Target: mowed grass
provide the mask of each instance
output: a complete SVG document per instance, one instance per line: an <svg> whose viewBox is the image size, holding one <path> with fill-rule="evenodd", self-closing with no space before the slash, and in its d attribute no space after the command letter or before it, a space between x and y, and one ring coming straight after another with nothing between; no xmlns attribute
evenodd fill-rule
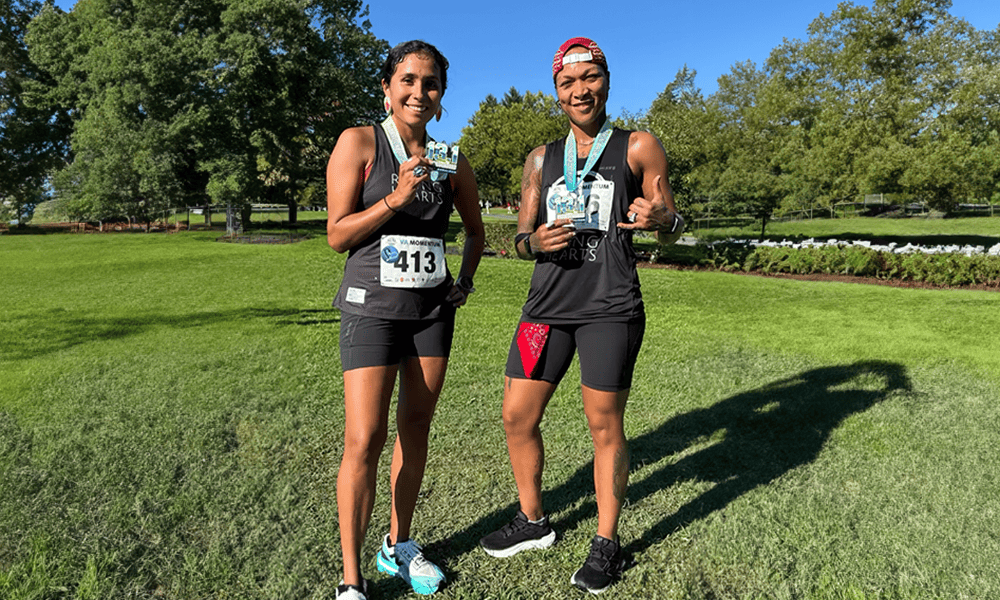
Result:
<svg viewBox="0 0 1000 600"><path fill-rule="evenodd" d="M340 315L329 307L345 261L319 238L289 246L216 244L217 232L165 234L9 236L0 243L0 598L331 599L341 574L334 487L342 442L343 402L337 335ZM640 272L649 320L625 423L631 440L631 483L620 534L635 563L607 596L614 598L1000 598L997 449L1000 445L1000 295L986 292L918 290L650 269ZM433 427L428 469L415 520L415 534L450 578L440 598L563 598L576 595L567 580L583 560L596 524L590 444L573 367L542 422L546 445L545 502L561 538L557 547L498 561L478 550L477 539L512 517L516 499L500 421L503 365L531 273L530 263L487 258L476 277L478 291L460 312L448 380ZM364 559L376 599L414 597L400 582L375 573L373 554L388 525L388 448Z"/></svg>

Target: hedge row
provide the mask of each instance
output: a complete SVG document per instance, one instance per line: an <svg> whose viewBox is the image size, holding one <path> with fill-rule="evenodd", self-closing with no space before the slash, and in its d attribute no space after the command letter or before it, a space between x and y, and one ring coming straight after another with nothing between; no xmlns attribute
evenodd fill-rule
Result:
<svg viewBox="0 0 1000 600"><path fill-rule="evenodd" d="M652 257L654 262L687 264L710 267L726 271L756 272L763 274L836 274L920 282L941 286L983 285L1000 288L1000 257L985 255L967 256L959 253L931 254L918 253L898 254L855 246L832 246L801 248L779 247L756 247L745 244L718 243L711 245L699 245L679 253L664 249Z"/></svg>
<svg viewBox="0 0 1000 600"><path fill-rule="evenodd" d="M514 241L517 231L517 223L506 223L484 222L485 244L487 249L495 254L495 256L505 258L518 258L514 249ZM463 247L465 239L465 235L464 230L457 233L455 246L459 249Z"/></svg>
<svg viewBox="0 0 1000 600"><path fill-rule="evenodd" d="M717 243L710 245L660 247L649 257L653 263L704 266L725 271L757 272L763 274L836 274L920 282L938 286L982 285L1000 288L1000 257L987 255L968 256L956 253L936 254L913 253L898 254L857 246L828 246L804 248L776 247L755 247L748 244ZM484 223L486 246L500 257L517 258L513 246L517 227L515 223ZM456 241L459 248L464 244L464 233L459 233Z"/></svg>

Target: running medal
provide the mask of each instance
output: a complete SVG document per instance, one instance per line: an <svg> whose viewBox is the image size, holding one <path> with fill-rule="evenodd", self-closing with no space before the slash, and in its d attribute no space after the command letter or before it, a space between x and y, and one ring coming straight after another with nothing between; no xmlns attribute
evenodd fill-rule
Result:
<svg viewBox="0 0 1000 600"><path fill-rule="evenodd" d="M434 166L430 173L430 179L435 182L444 180L451 174L457 172L459 148L456 144L449 149L448 145L444 143L437 143L425 133L426 139L426 152L425 156L433 162ZM402 141L394 122L390 116L385 119L381 125L386 134L395 157L400 164L404 163L408 158L406 149ZM414 168L414 175L421 176L427 171L423 165Z"/></svg>
<svg viewBox="0 0 1000 600"><path fill-rule="evenodd" d="M450 174L456 173L457 169L460 149L458 145L454 145L450 147L445 143L441 142L435 142L430 138L427 144L425 157L432 161L435 168L431 173L431 177L432 181L439 181L444 179Z"/></svg>
<svg viewBox="0 0 1000 600"><path fill-rule="evenodd" d="M583 179L597 163L605 149L613 131L610 119L606 118L589 152L582 171L577 172L577 152L575 135L572 128L567 136L564 151L564 182L567 192L556 205L556 219L581 219L586 218L586 200L583 188Z"/></svg>

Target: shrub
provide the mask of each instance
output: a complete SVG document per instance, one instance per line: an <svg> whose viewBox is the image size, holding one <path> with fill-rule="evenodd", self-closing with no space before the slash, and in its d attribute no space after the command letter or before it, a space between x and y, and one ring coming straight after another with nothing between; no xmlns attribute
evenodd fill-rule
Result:
<svg viewBox="0 0 1000 600"><path fill-rule="evenodd" d="M517 223L507 223L485 222L484 227L485 243L486 247L492 250L498 257L511 258L518 258L514 249L514 242L517 231ZM465 244L465 234L463 229L456 236L456 246L460 248Z"/></svg>
<svg viewBox="0 0 1000 600"><path fill-rule="evenodd" d="M877 259L878 257L878 251L862 247L846 249L850 251L845 252L847 273L852 275L866 277L873 276L877 273L879 264Z"/></svg>
<svg viewBox="0 0 1000 600"><path fill-rule="evenodd" d="M699 266L710 264L710 248L706 245L701 244L695 245L687 245L675 244L665 245L655 244L648 257L649 262L656 264L669 264L685 266Z"/></svg>
<svg viewBox="0 0 1000 600"><path fill-rule="evenodd" d="M702 264L716 268L724 271L732 271L742 269L746 262L748 257L755 249L748 244L715 244L706 248L706 255Z"/></svg>
<svg viewBox="0 0 1000 600"><path fill-rule="evenodd" d="M858 246L832 246L797 248L785 247L754 247L744 243L715 243L710 245L698 245L703 249L689 252L688 257L699 257L697 264L727 271L739 270L767 274L785 273L796 274L826 273L930 283L939 286L956 286L980 284L992 287L1000 287L1000 257L985 255L966 256L958 253L940 254L913 253L909 254L896 254ZM665 252L657 254L657 262L672 263L671 254Z"/></svg>

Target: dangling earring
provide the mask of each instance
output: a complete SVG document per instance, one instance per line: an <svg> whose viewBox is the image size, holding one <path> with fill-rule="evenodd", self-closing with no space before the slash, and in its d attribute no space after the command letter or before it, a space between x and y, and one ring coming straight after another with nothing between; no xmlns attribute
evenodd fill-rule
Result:
<svg viewBox="0 0 1000 600"><path fill-rule="evenodd" d="M442 116L443 107L441 106L440 105L435 118L438 122L441 120Z"/></svg>
<svg viewBox="0 0 1000 600"><path fill-rule="evenodd" d="M392 115L391 102L388 96L387 95L384 99L384 109L386 113L387 117L388 116Z"/></svg>

